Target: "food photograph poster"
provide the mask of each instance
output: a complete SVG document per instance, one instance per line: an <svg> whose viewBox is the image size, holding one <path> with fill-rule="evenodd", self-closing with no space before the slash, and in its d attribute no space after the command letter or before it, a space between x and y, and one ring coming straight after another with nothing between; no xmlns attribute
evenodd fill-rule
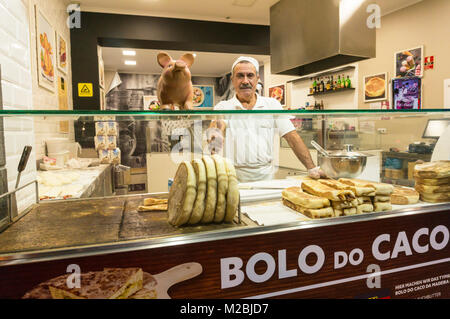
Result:
<svg viewBox="0 0 450 319"><path fill-rule="evenodd" d="M401 51L395 53L395 71L394 78L412 77L414 76L421 77L423 76L424 60L424 54L423 45L415 48Z"/></svg>
<svg viewBox="0 0 450 319"><path fill-rule="evenodd" d="M39 85L53 92L55 91L55 54L56 50L55 45L55 31L40 9L36 5L35 9L36 17L37 62L38 72L38 81Z"/></svg>
<svg viewBox="0 0 450 319"><path fill-rule="evenodd" d="M269 97L275 98L276 99L280 102L281 106L285 106L286 102L286 88L285 84L281 84L283 85L280 85L272 87L269 88Z"/></svg>
<svg viewBox="0 0 450 319"><path fill-rule="evenodd" d="M203 85L194 85L193 88L193 107L203 108L207 107L212 108L214 105L214 88L213 86Z"/></svg>
<svg viewBox="0 0 450 319"><path fill-rule="evenodd" d="M387 85L388 81L388 73L381 73L376 75L364 76L364 90L365 94L364 98L364 102L382 101L387 99L388 89Z"/></svg>

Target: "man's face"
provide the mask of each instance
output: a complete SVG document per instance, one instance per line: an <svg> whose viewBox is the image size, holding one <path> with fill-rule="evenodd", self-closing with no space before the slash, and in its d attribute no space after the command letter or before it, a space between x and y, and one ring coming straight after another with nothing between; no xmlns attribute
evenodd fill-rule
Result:
<svg viewBox="0 0 450 319"><path fill-rule="evenodd" d="M236 65L233 72L232 81L237 97L247 100L253 96L256 92L256 88L259 78L260 77L256 74L256 70L253 64L246 62L241 62Z"/></svg>

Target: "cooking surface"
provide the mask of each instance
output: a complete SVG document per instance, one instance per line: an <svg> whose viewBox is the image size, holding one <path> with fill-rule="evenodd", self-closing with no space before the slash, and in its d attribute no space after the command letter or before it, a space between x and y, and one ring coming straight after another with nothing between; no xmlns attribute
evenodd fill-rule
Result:
<svg viewBox="0 0 450 319"><path fill-rule="evenodd" d="M60 201L36 205L32 210L0 234L0 254L12 253L60 248L74 247L86 245L110 243L136 239L175 236L190 233L236 227L255 226L256 224L246 217L241 215L241 225L237 225L237 215L233 224L216 224L184 227L176 228L167 223L167 211L155 212L137 212L137 206L142 205L143 199L150 195L140 195L97 199ZM164 196L150 196L164 198Z"/></svg>

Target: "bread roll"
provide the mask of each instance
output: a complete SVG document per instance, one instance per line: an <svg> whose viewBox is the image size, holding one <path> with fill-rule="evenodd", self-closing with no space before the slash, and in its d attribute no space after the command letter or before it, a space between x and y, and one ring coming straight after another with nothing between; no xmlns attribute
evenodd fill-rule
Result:
<svg viewBox="0 0 450 319"><path fill-rule="evenodd" d="M211 157L207 156L203 156L202 160L205 166L207 179L207 183L206 200L205 207L201 223L210 223L214 220L214 216L217 199L217 175L216 171L215 164Z"/></svg>
<svg viewBox="0 0 450 319"><path fill-rule="evenodd" d="M195 174L197 182L197 195L194 204L193 208L192 213L187 223L192 225L199 223L202 219L205 208L206 185L207 185L206 169L202 160L200 159L193 159L192 164Z"/></svg>
<svg viewBox="0 0 450 319"><path fill-rule="evenodd" d="M228 177L226 171L224 160L220 155L215 154L212 157L215 163L216 170L217 174L217 200L214 218L214 222L219 223L223 221L225 216L226 204L226 197L228 189Z"/></svg>
<svg viewBox="0 0 450 319"><path fill-rule="evenodd" d="M400 187L398 186L394 188L394 192L392 193L390 197L391 199L391 203L397 205L403 205L414 204L418 202L419 200L419 193L413 189L405 187Z"/></svg>
<svg viewBox="0 0 450 319"><path fill-rule="evenodd" d="M230 159L224 157L226 171L228 176L228 190L226 198L227 202L226 203L226 211L224 221L227 222L232 222L237 211L239 203L239 198L240 194L239 193L238 182L236 172L233 164Z"/></svg>

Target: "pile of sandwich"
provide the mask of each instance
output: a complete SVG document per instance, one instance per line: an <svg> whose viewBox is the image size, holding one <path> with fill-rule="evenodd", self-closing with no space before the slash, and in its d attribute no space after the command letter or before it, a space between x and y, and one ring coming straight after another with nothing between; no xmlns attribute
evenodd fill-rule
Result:
<svg viewBox="0 0 450 319"><path fill-rule="evenodd" d="M168 201L168 222L175 226L213 223L232 222L237 211L239 203L239 194L238 181L233 163L228 159L216 154L211 156L204 156L200 159L195 159L191 162L187 161L183 161L178 167L173 183L170 189Z"/></svg>
<svg viewBox="0 0 450 319"><path fill-rule="evenodd" d="M435 162L428 162L423 164L419 164L414 167L415 189L420 194L420 198L422 201L434 203L446 202L450 202L450 161L437 161Z"/></svg>
<svg viewBox="0 0 450 319"><path fill-rule="evenodd" d="M304 179L301 184L301 187L291 187L283 190L282 195L283 204L313 219L353 215L371 212L375 212L388 211L392 209L390 197L394 190L393 186L389 184L365 181L356 179L342 178L338 180L328 179L311 180L313 179Z"/></svg>

